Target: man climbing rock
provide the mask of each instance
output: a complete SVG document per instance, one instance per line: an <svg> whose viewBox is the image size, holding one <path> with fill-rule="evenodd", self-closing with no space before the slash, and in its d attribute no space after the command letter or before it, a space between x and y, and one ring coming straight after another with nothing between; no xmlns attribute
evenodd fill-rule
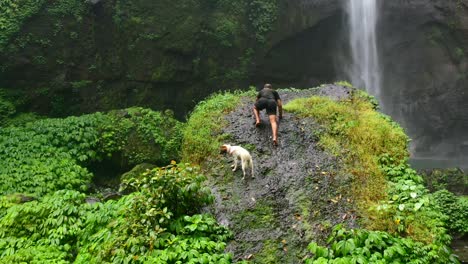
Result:
<svg viewBox="0 0 468 264"><path fill-rule="evenodd" d="M274 146L278 145L277 135L278 133L278 126L276 118L277 110L278 107L279 119L282 119L283 111L282 106L282 102L278 93L278 92L273 89L271 84L265 84L262 90L258 94L253 108L256 121L255 125L258 127L261 123L260 118L260 112L265 108L271 124L273 138L273 142Z"/></svg>

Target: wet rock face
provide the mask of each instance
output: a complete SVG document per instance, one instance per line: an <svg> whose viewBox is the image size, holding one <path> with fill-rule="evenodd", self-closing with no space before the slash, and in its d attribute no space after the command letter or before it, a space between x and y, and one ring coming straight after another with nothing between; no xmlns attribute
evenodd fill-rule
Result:
<svg viewBox="0 0 468 264"><path fill-rule="evenodd" d="M253 158L255 175L253 179L248 175L242 180L242 170L231 172L232 156L221 156L216 163L209 163L214 169L208 182L216 198L212 211L220 223L230 227L234 234L234 238L228 246L227 251L234 253L234 260L249 259L256 263L302 263L302 258L307 255L306 247L312 240L324 242L333 225L342 222L350 226L356 227L356 218L352 203L347 199L350 183L349 175L339 174L340 162L327 154L318 146L316 133L321 128L311 119L301 119L286 112L279 125L279 147L272 146L271 129L266 113L262 112L262 126L255 128L252 107L255 98L245 98L239 107L225 117L229 124L223 131L227 138L226 143L242 146L250 151ZM335 98L347 97L347 91L343 87L331 85L320 90L288 91L279 91L280 96L285 103L294 98L316 94L325 95Z"/></svg>
<svg viewBox="0 0 468 264"><path fill-rule="evenodd" d="M431 156L452 157L463 156L468 157L468 150L464 145L468 144L468 137L465 131L468 127L468 75L468 37L467 1L422 1L385 1L381 7L382 11L379 28L381 60L384 72L383 91L383 99L384 111L390 114L406 128L409 135L413 140L412 145L412 152L417 156Z"/></svg>

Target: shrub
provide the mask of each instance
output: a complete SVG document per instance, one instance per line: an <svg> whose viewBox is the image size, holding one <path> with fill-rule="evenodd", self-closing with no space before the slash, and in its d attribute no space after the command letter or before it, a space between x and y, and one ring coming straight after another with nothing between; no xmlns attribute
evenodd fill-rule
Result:
<svg viewBox="0 0 468 264"><path fill-rule="evenodd" d="M127 158L129 165L134 165L146 162L155 163L161 166L167 164L172 160L178 160L180 157L180 151L182 139L182 130L184 126L182 123L176 120L170 111L162 112L158 112L139 107L128 108L128 109L110 112L111 122L105 123L98 128L102 131L103 143L107 153L111 153L117 150L122 152L123 156Z"/></svg>
<svg viewBox="0 0 468 264"><path fill-rule="evenodd" d="M0 263L17 263L21 262L36 263L54 262L55 263L68 263L72 256L72 251L76 244L78 234L82 231L87 204L84 203L85 195L75 191L62 190L44 197L41 201L34 201L22 204L16 204L8 208L5 213L0 219L0 245L1 259Z"/></svg>
<svg viewBox="0 0 468 264"><path fill-rule="evenodd" d="M310 243L308 247L309 251L313 254L313 257L306 260L305 263L315 264L324 263L459 263L455 256L450 254L448 248L444 246L440 247L435 245L426 245L420 242L414 242L413 240L390 235L387 233L378 231L356 230L348 230L339 225L334 228L334 230L328 240L329 248L320 246L315 243Z"/></svg>
<svg viewBox="0 0 468 264"><path fill-rule="evenodd" d="M447 217L447 228L453 233L458 233L464 235L468 233L468 200L461 197L458 197L454 194L446 190L441 190L436 192L432 195L438 207Z"/></svg>
<svg viewBox="0 0 468 264"><path fill-rule="evenodd" d="M107 114L98 113L62 119L44 119L27 123L20 127L8 127L0 131L0 159L3 163L0 167L0 194L23 193L41 195L63 189L74 189L84 191L93 176L85 167L92 162L98 162L115 153L121 153L125 162L134 165L143 162L168 163L170 159L177 159L179 155L181 138L181 124L169 115L141 108L131 108L122 112L117 111Z"/></svg>
<svg viewBox="0 0 468 264"><path fill-rule="evenodd" d="M89 217L83 232L82 245L75 263L94 263L107 262L120 263L125 262L168 263L229 263L230 255L222 253L230 234L224 227L219 226L211 216L195 214L201 206L212 201L209 191L201 185L204 178L197 167L191 167L186 164L178 164L173 163L167 167L157 168L147 172L140 178L130 180L124 183L124 188L131 188L137 191L119 201L119 210L100 209L98 214L104 214L104 217L97 216Z"/></svg>

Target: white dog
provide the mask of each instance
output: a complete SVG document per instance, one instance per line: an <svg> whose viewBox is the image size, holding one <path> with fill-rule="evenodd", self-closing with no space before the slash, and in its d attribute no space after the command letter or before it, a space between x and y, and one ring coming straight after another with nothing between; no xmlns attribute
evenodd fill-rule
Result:
<svg viewBox="0 0 468 264"><path fill-rule="evenodd" d="M246 168L250 167L251 169L251 177L254 178L254 171L252 158L249 152L245 149L240 146L233 146L226 144L225 144L221 146L220 151L222 153L227 153L233 156L234 160L234 164L230 166L233 168L232 171L236 171L237 167L238 159L240 159L243 173L243 178L241 179L245 179L246 171L245 173Z"/></svg>

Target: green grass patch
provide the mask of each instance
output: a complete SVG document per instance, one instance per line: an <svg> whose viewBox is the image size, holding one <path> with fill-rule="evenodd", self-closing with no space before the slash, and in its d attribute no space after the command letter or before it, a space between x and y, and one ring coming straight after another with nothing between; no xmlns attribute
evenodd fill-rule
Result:
<svg viewBox="0 0 468 264"><path fill-rule="evenodd" d="M230 136L222 133L222 128L226 126L227 122L224 116L238 106L242 97L247 96L253 97L255 93L254 89L246 92L228 92L216 94L211 96L197 105L191 115L183 132L182 155L184 161L199 164L209 157L213 157L219 154L219 148L224 140Z"/></svg>
<svg viewBox="0 0 468 264"><path fill-rule="evenodd" d="M358 200L364 203L381 200L385 194L381 191L386 185L385 176L380 169L378 160L381 155L388 155L397 160L408 158L407 145L408 139L403 130L386 116L377 112L372 102L360 92L354 91L349 99L337 102L328 98L315 96L314 97L297 99L290 102L284 107L286 111L292 112L303 117L313 117L326 128L320 136L320 144L327 150L333 154L343 158L346 164L346 170L354 174L354 193Z"/></svg>

